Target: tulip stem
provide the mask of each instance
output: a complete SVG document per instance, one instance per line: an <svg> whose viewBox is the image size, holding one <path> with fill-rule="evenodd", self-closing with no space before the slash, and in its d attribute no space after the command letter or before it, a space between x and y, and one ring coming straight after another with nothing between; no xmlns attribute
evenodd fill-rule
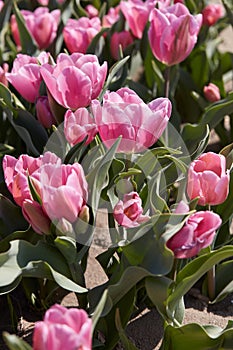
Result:
<svg viewBox="0 0 233 350"><path fill-rule="evenodd" d="M166 98L169 98L170 82L170 75L171 67L169 66L167 67L166 67L164 75L165 79L165 88L164 93Z"/></svg>
<svg viewBox="0 0 233 350"><path fill-rule="evenodd" d="M208 295L211 301L214 299L215 295L215 264L207 273L207 281L208 291Z"/></svg>

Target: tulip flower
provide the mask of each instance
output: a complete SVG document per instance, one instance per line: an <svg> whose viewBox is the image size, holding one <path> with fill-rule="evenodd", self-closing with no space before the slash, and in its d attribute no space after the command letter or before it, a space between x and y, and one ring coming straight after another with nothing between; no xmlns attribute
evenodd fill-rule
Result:
<svg viewBox="0 0 233 350"><path fill-rule="evenodd" d="M0 3L0 12L1 10L2 9L4 5L4 1L1 0Z"/></svg>
<svg viewBox="0 0 233 350"><path fill-rule="evenodd" d="M81 107L85 107L89 105L92 99L94 99L98 97L103 87L107 72L107 64L105 61L101 67L95 55L84 55L80 53L74 53L70 55L60 53L57 58L57 63L53 66L46 64L41 67L41 74L50 93L56 102L64 107L74 110Z"/></svg>
<svg viewBox="0 0 233 350"><path fill-rule="evenodd" d="M141 151L153 145L161 135L166 127L171 114L171 103L169 99L165 98L158 98L152 101L148 104L145 104L141 98L132 90L128 88L122 88L114 92L106 92L103 97L103 105L101 106L99 101L96 100L91 103L92 111L95 118L99 133L102 140L107 147L111 147L118 137L123 137L118 148L118 152L124 152L129 153Z"/></svg>
<svg viewBox="0 0 233 350"><path fill-rule="evenodd" d="M55 38L57 34L58 25L60 20L60 10L55 10L49 13L49 9L45 7L39 7L33 12L26 10L21 10L21 13L25 21L26 27L41 50L48 48ZM20 46L20 38L17 24L16 20L15 15L12 15L11 20L11 29L13 37L17 45Z"/></svg>
<svg viewBox="0 0 233 350"><path fill-rule="evenodd" d="M147 221L151 218L147 215L143 215L142 201L137 192L129 192L131 193L124 194L123 199L118 202L114 208L113 215L118 224L128 228L136 227L140 225L142 223Z"/></svg>
<svg viewBox="0 0 233 350"><path fill-rule="evenodd" d="M82 17L77 20L75 19L69 19L63 30L63 35L65 44L68 49L70 53L78 52L82 53L86 53L87 49L91 42L94 37L98 34L101 29L101 23L99 17L90 18L86 17Z"/></svg>
<svg viewBox="0 0 233 350"><path fill-rule="evenodd" d="M215 102L220 100L221 98L219 87L212 83L208 83L210 84L206 86L205 85L203 91L206 99L211 102Z"/></svg>
<svg viewBox="0 0 233 350"><path fill-rule="evenodd" d="M224 9L222 5L220 4L209 4L204 8L202 12L203 18L203 24L209 26L211 26L215 24L224 14Z"/></svg>
<svg viewBox="0 0 233 350"><path fill-rule="evenodd" d="M107 28L112 27L112 25L118 21L120 17L119 13L120 9L120 7L119 5L115 7L111 7L106 15L103 16L102 22L102 26Z"/></svg>
<svg viewBox="0 0 233 350"><path fill-rule="evenodd" d="M182 228L174 235L168 240L166 244L168 248L172 250L176 258L181 259L186 258L190 258L195 256L199 253L201 249L208 247L213 241L216 231L220 226L222 221L218 214L214 213L210 211L200 211L191 215L187 220ZM180 213L180 211L175 211L176 213ZM188 213L188 207L186 211Z"/></svg>
<svg viewBox="0 0 233 350"><path fill-rule="evenodd" d="M154 8L155 4L154 0L147 0L144 2L141 0L130 0L126 1L121 1L120 4L120 8L122 12L128 23L130 29L135 37L141 39L146 25L149 17L150 11Z"/></svg>
<svg viewBox="0 0 233 350"><path fill-rule="evenodd" d="M92 350L92 322L85 311L81 309L73 308L68 309L60 305L56 304L46 311L43 321L36 321L33 336L33 350L59 350L63 349L70 350L79 349L88 350Z"/></svg>
<svg viewBox="0 0 233 350"><path fill-rule="evenodd" d="M119 49L120 45L122 49L123 50L133 43L133 38L129 31L124 31L120 32L114 32L110 40L110 48L112 56L115 60L118 60L120 58L119 55Z"/></svg>
<svg viewBox="0 0 233 350"><path fill-rule="evenodd" d="M39 96L36 103L36 112L37 118L42 125L46 128L50 128L53 126L51 125L56 125L56 121L52 113L49 105L48 98L47 96Z"/></svg>
<svg viewBox="0 0 233 350"><path fill-rule="evenodd" d="M99 12L97 9L97 8L90 4L89 4L85 7L85 11L87 12L89 18L93 18L98 16Z"/></svg>
<svg viewBox="0 0 233 350"><path fill-rule="evenodd" d="M226 160L224 156L220 154L216 154L212 152L208 152L203 154L197 159L193 161L190 165L188 172L187 194L191 200L199 196L198 204L203 206L208 205L216 205L224 202L228 195L229 189L229 172L226 168Z"/></svg>
<svg viewBox="0 0 233 350"><path fill-rule="evenodd" d="M1 68L0 66L0 83L1 83L6 86L8 86L8 82L6 77L6 73L8 73L9 65L6 63L5 62L2 66Z"/></svg>
<svg viewBox="0 0 233 350"><path fill-rule="evenodd" d="M94 120L86 108L78 108L74 113L70 110L67 111L64 117L64 133L66 138L69 143L73 146L78 143L83 141L86 136L88 136L87 141L86 139L86 144L89 144L94 138L98 131Z"/></svg>
<svg viewBox="0 0 233 350"><path fill-rule="evenodd" d="M150 18L151 23L148 32L149 42L154 56L163 63L169 66L177 64L183 61L192 51L196 43L198 34L202 24L202 15L200 14L194 16L190 14L186 6L180 3L178 3L164 9L159 10L155 8L152 12Z"/></svg>

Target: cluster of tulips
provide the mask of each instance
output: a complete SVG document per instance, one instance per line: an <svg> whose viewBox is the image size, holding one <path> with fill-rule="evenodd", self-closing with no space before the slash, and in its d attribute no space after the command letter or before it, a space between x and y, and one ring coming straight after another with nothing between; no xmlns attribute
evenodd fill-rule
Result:
<svg viewBox="0 0 233 350"><path fill-rule="evenodd" d="M180 0L134 0L84 2L68 0L0 1L0 23L6 51L1 49L0 87L1 123L9 129L2 144L1 158L5 198L2 194L0 206L9 210L8 217L19 214L18 224L4 225L0 258L0 272L6 277L0 285L0 293L4 294L17 287L23 277L30 277L53 281L52 287L57 286L77 292L80 308L68 309L56 303L46 311L43 321L36 322L33 338L33 350L87 349L97 346L112 350L119 339L124 343L123 329L127 324L137 297L137 284L143 282L144 291L169 326L180 328L184 294L206 273L213 270L218 263L233 256L229 230L233 210L231 181L232 163L232 144L226 146L220 154L206 150L210 128L216 128L221 137L225 114L233 113L233 98L226 95L222 78L210 80L215 60L211 63L202 85L195 76L196 57L205 51L201 46L209 40L212 34L218 36L217 25L228 21L229 7L225 4L208 4L203 1L197 6L190 1ZM86 289L84 278L87 255L92 241L99 207L107 208L111 244L99 260L109 280L107 284L98 286L96 291ZM190 86L189 98L195 100L194 112L201 111L202 115L196 117L196 123L189 122L185 125L179 101L183 75ZM212 301L222 296L212 273L212 279L208 278L207 294ZM12 270L18 272L7 275L7 261L12 254L16 256ZM223 283L223 291L231 292L231 280ZM25 348L23 342L14 339L16 348ZM136 68L137 79L132 79L133 66L140 60ZM222 67L228 68L230 60L226 57ZM5 333L6 343L10 346L12 339ZM165 339L161 349L170 350ZM165 337L171 336L169 327L165 331ZM213 345L210 334L208 346ZM21 238L18 231L26 232ZM182 262L178 270L177 259ZM157 298L158 287L162 291ZM199 44L202 49L194 51ZM6 249L6 242L12 246Z"/></svg>

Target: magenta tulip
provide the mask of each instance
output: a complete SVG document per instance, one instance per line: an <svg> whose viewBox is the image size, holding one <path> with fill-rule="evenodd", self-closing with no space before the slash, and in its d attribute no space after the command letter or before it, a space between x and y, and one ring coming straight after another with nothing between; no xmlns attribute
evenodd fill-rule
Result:
<svg viewBox="0 0 233 350"><path fill-rule="evenodd" d="M155 4L155 0L147 0L144 2L141 0L129 0L127 1L121 1L120 4L120 8L125 17L132 32L135 37L141 39L146 25L149 17L150 11L154 8Z"/></svg>
<svg viewBox="0 0 233 350"><path fill-rule="evenodd" d="M95 55L84 55L80 53L76 53L69 55L61 53L57 58L57 64L54 66L46 64L41 67L41 74L50 93L56 102L64 107L74 110L81 107L85 107L89 105L92 99L94 99L98 97L103 87L107 72L107 64L105 61L101 67Z"/></svg>
<svg viewBox="0 0 233 350"><path fill-rule="evenodd" d="M112 56L115 60L116 60L120 59L119 52L120 46L123 51L127 48L127 47L133 43L133 38L129 31L125 31L127 30L120 32L114 32L110 40L110 48Z"/></svg>
<svg viewBox="0 0 233 350"><path fill-rule="evenodd" d="M212 152L208 152L201 155L198 159L193 161L190 165L188 173L187 194L191 200L199 196L198 204L203 206L208 205L216 205L224 202L228 195L229 189L229 172L226 168L226 160L224 156L220 154L216 154Z"/></svg>
<svg viewBox="0 0 233 350"><path fill-rule="evenodd" d="M192 51L196 43L198 34L202 24L202 15L200 14L194 16L190 14L186 6L180 3L175 4L175 5L159 10L155 8L151 14L150 18L151 22L148 34L150 46L156 59L169 66L177 64L183 61Z"/></svg>
<svg viewBox="0 0 233 350"><path fill-rule="evenodd" d="M166 127L171 114L171 102L166 98L158 98L152 101L148 104L145 104L141 98L132 90L128 88L122 88L114 92L107 91L103 97L103 105L101 106L98 100L92 101L92 111L95 118L99 133L102 140L108 148L121 136L122 138L118 148L118 152L125 152L129 153L141 151L153 145L161 135Z"/></svg>
<svg viewBox="0 0 233 350"><path fill-rule="evenodd" d="M203 18L203 24L209 26L211 26L215 24L224 14L224 9L222 5L220 4L209 4L204 8L202 12Z"/></svg>
<svg viewBox="0 0 233 350"><path fill-rule="evenodd" d="M182 228L174 235L168 240L166 244L168 248L172 250L176 258L181 259L186 258L190 258L195 256L199 253L201 249L208 247L212 243L216 233L216 231L220 226L222 221L218 214L208 211L201 211L193 214L189 217ZM184 214L188 212L188 208L182 213ZM181 213L179 209L176 213ZM184 205L181 206L184 208Z"/></svg>
<svg viewBox="0 0 233 350"><path fill-rule="evenodd" d="M209 101L211 102L215 102L220 100L221 98L219 87L212 83L208 83L210 84L206 86L204 86L203 90L205 98Z"/></svg>
<svg viewBox="0 0 233 350"><path fill-rule="evenodd" d="M128 228L136 227L150 219L150 217L146 215L143 215L142 201L137 192L129 192L131 193L124 194L123 199L118 202L114 208L113 215L118 224Z"/></svg>
<svg viewBox="0 0 233 350"><path fill-rule="evenodd" d="M56 121L53 115L49 105L48 97L46 96L39 96L36 103L36 112L37 118L42 125L46 128L50 128L53 126L51 125L56 125Z"/></svg>
<svg viewBox="0 0 233 350"><path fill-rule="evenodd" d="M92 322L85 311L81 309L72 308L68 309L60 305L56 304L46 311L43 321L36 321L33 336L33 349L36 350L82 350L92 350Z"/></svg>
<svg viewBox="0 0 233 350"><path fill-rule="evenodd" d="M86 139L86 144L89 144L94 138L98 131L94 120L86 108L78 108L74 113L70 110L67 111L64 118L64 133L66 138L69 143L73 146L78 143L83 141L86 136L88 136L87 141Z"/></svg>
<svg viewBox="0 0 233 350"><path fill-rule="evenodd" d="M63 35L65 44L68 49L70 53L80 52L81 53L86 53L87 49L91 42L94 37L100 32L101 28L101 23L99 17L90 18L86 17L82 17L78 19L69 19L63 30Z"/></svg>

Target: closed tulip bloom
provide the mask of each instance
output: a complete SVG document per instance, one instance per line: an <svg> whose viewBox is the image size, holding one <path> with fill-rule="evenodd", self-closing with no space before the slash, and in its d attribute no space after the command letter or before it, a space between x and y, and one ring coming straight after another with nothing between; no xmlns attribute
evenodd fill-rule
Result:
<svg viewBox="0 0 233 350"><path fill-rule="evenodd" d="M190 258L195 256L199 253L201 249L208 247L212 243L216 233L216 231L220 226L222 221L218 214L214 213L210 211L200 211L191 215L187 220L182 228L174 235L168 240L166 244L168 248L172 250L176 258L181 259L186 258Z"/></svg>
<svg viewBox="0 0 233 350"><path fill-rule="evenodd" d="M53 126L51 125L56 125L56 121L51 111L49 104L48 97L46 96L39 96L36 103L36 112L37 118L42 125L46 128L50 128Z"/></svg>
<svg viewBox="0 0 233 350"><path fill-rule="evenodd" d="M60 305L56 304L46 311L43 321L36 322L33 334L33 350L79 350L92 350L92 322L85 311L81 309L73 308L68 309Z"/></svg>
<svg viewBox="0 0 233 350"><path fill-rule="evenodd" d="M148 32L149 42L154 56L163 63L169 66L177 64L183 61L192 51L196 43L198 34L202 24L202 15L200 14L194 16L190 14L186 6L180 3L175 4L175 5L159 10L155 8L152 12L150 18L151 24Z"/></svg>
<svg viewBox="0 0 233 350"><path fill-rule="evenodd" d="M153 145L161 135L166 127L171 114L171 103L169 99L165 98L158 98L152 101L148 104L145 104L141 98L132 90L128 88L122 88L114 92L107 91L103 97L103 106L100 105L99 101L96 100L92 102L92 111L95 118L99 133L102 140L108 148L121 136L122 138L118 148L118 152L122 152L131 153L137 151L141 151Z"/></svg>
<svg viewBox="0 0 233 350"><path fill-rule="evenodd" d="M126 1L121 1L120 4L120 8L122 12L128 23L130 29L135 37L141 39L146 25L149 17L150 11L154 8L155 4L155 0L147 0L144 2L141 0L130 0Z"/></svg>
<svg viewBox="0 0 233 350"><path fill-rule="evenodd" d="M204 8L202 12L203 18L203 24L209 26L211 26L215 24L224 14L224 9L222 5L220 4L209 4Z"/></svg>
<svg viewBox="0 0 233 350"><path fill-rule="evenodd" d="M98 97L103 87L107 72L107 64L105 61L101 67L95 55L84 55L80 53L76 53L69 55L61 53L57 58L57 63L53 66L46 64L41 67L41 74L48 90L56 102L64 107L74 110L81 107L85 107L89 105L92 99L94 99Z"/></svg>
<svg viewBox="0 0 233 350"><path fill-rule="evenodd" d="M127 30L120 32L114 32L110 40L110 48L112 56L115 60L118 60L120 58L119 55L119 49L121 45L122 50L123 50L133 43L133 38L129 31L125 31Z"/></svg>
<svg viewBox="0 0 233 350"><path fill-rule="evenodd" d="M99 17L90 18L86 17L82 17L78 19L68 19L67 23L64 28L63 31L64 42L70 53L78 52L82 53L86 53L87 49L91 42L94 37L98 34L101 29L101 23Z"/></svg>
<svg viewBox="0 0 233 350"><path fill-rule="evenodd" d="M209 83L206 87L205 85L203 91L206 99L211 102L215 102L220 100L221 98L219 87L212 83Z"/></svg>
<svg viewBox="0 0 233 350"><path fill-rule="evenodd" d="M216 154L212 152L208 152L201 155L198 159L193 161L190 165L188 172L187 194L191 200L199 196L198 204L203 206L208 205L216 205L224 202L228 195L229 189L229 172L226 168L226 160L224 156L220 154Z"/></svg>
<svg viewBox="0 0 233 350"><path fill-rule="evenodd" d="M124 195L122 200L119 201L114 208L113 214L115 219L119 225L129 228L136 227L150 219L150 217L146 215L143 215L142 201L137 192L131 192Z"/></svg>
<svg viewBox="0 0 233 350"><path fill-rule="evenodd" d="M31 225L35 232L36 232L40 234L49 234L50 232L51 221L50 220L39 203L33 200L25 199L23 202L22 207L22 211L24 216Z"/></svg>
<svg viewBox="0 0 233 350"><path fill-rule="evenodd" d="M78 143L83 141L86 136L88 136L87 141L86 139L86 144L89 144L94 138L98 131L97 127L94 120L86 108L80 108L73 112L70 110L67 111L64 118L64 133L66 138L69 143L73 146Z"/></svg>

